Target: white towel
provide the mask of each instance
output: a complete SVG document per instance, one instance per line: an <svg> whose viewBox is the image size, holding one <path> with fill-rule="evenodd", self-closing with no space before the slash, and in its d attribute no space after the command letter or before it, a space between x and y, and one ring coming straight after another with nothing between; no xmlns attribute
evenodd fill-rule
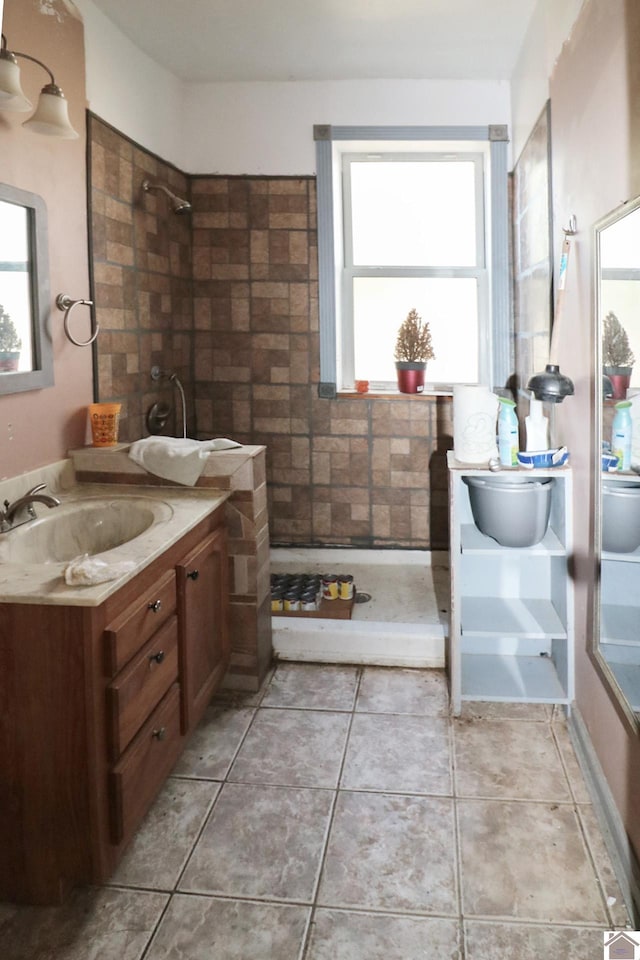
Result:
<svg viewBox="0 0 640 960"><path fill-rule="evenodd" d="M129 457L150 473L167 480L189 486L195 485L204 469L208 452L237 448L242 445L232 440L223 438L200 441L185 438L163 437L152 436L135 442L129 447Z"/></svg>

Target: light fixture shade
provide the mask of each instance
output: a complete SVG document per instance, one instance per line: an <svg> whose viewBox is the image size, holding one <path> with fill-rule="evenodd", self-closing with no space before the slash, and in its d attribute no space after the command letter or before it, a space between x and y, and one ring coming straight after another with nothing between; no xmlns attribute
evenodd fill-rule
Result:
<svg viewBox="0 0 640 960"><path fill-rule="evenodd" d="M32 104L25 96L20 84L20 71L14 56L3 50L0 53L0 111L23 113L32 110Z"/></svg>
<svg viewBox="0 0 640 960"><path fill-rule="evenodd" d="M48 84L42 89L36 110L32 117L23 123L24 127L32 132L64 139L76 139L80 136L71 125L68 116L68 103L59 87L54 84Z"/></svg>

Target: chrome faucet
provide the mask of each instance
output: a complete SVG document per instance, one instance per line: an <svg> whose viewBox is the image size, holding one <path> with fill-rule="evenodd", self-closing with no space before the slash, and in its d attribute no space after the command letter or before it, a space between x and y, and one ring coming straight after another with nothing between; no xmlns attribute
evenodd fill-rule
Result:
<svg viewBox="0 0 640 960"><path fill-rule="evenodd" d="M0 510L0 532L5 532L36 518L36 514L33 505L36 501L52 508L60 504L60 500L53 496L41 493L46 487L46 483L40 483L31 489L24 495L14 502L4 501L4 510Z"/></svg>

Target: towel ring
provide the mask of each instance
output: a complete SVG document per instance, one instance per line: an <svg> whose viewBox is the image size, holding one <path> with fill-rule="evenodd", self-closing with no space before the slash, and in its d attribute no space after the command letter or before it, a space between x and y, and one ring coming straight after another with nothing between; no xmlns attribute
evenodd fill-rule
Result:
<svg viewBox="0 0 640 960"><path fill-rule="evenodd" d="M67 294L59 294L56 299L56 304L59 310L65 312L64 321L64 330L66 335L71 342L78 346L87 346L93 343L97 338L99 331L99 325L96 321L91 337L85 341L80 341L74 338L70 332L69 327L69 318L72 311L76 306L81 305L93 306L93 301L84 299L72 300Z"/></svg>

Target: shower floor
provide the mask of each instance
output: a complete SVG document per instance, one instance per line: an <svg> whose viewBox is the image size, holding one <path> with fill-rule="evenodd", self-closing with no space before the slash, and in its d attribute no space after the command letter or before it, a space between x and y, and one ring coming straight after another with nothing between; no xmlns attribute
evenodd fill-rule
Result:
<svg viewBox="0 0 640 960"><path fill-rule="evenodd" d="M352 620L335 620L295 618L273 615L274 653L281 659L339 663L343 662L403 666L443 667L444 663L444 642L449 622L449 577L448 554L444 552L276 548L271 551L271 572L276 573L332 573L353 575L357 592L371 594L371 601L354 604Z"/></svg>

